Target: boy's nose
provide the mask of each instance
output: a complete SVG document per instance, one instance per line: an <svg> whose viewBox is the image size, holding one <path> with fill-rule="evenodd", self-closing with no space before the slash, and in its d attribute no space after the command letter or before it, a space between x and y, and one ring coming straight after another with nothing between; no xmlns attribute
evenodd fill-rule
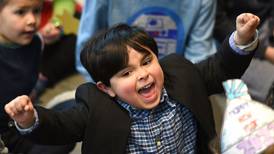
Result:
<svg viewBox="0 0 274 154"><path fill-rule="evenodd" d="M37 18L34 14L30 13L27 15L27 25L35 25L37 21Z"/></svg>
<svg viewBox="0 0 274 154"><path fill-rule="evenodd" d="M148 78L148 73L146 69L141 68L140 70L139 68L138 79L139 80L144 80Z"/></svg>

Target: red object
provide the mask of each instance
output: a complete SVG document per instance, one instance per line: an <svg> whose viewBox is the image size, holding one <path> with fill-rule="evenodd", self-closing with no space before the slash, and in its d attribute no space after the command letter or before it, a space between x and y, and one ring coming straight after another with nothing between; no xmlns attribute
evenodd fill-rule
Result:
<svg viewBox="0 0 274 154"><path fill-rule="evenodd" d="M40 24L39 29L43 27L51 18L53 14L53 9L52 2L50 1L44 1L41 15L41 20Z"/></svg>
<svg viewBox="0 0 274 154"><path fill-rule="evenodd" d="M78 3L76 3L75 9L77 13L81 13L82 11L82 5L81 5Z"/></svg>

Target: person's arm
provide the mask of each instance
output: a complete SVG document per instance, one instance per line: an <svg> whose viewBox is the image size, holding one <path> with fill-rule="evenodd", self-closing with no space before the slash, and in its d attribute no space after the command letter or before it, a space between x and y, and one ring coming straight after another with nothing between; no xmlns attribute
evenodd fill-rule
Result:
<svg viewBox="0 0 274 154"><path fill-rule="evenodd" d="M217 51L215 43L213 39L213 31L215 18L216 10L216 0L202 0L201 8L196 20L190 33L189 32L190 36L187 37L188 41L186 45L185 51L185 57L191 61L195 63L200 61L215 53Z"/></svg>
<svg viewBox="0 0 274 154"><path fill-rule="evenodd" d="M274 64L274 47L270 46L269 46L265 49L264 58L266 59L273 64Z"/></svg>
<svg viewBox="0 0 274 154"><path fill-rule="evenodd" d="M39 30L46 44L50 44L55 42L59 40L61 38L62 32L62 25L60 19L57 17L63 15L64 11L66 11L73 16L73 15L75 11L75 4L74 0L54 0L53 3L53 15L46 25L44 26Z"/></svg>
<svg viewBox="0 0 274 154"><path fill-rule="evenodd" d="M26 95L22 95L17 97L5 105L5 110L8 115L14 120L15 120L19 127L23 129L29 128L34 125L35 121L36 121L35 112L31 99L27 96Z"/></svg>
<svg viewBox="0 0 274 154"><path fill-rule="evenodd" d="M100 30L108 27L107 19L108 17L108 1L106 0L99 0L101 1L93 0L85 0L84 5L83 11L80 19L80 23L78 33L76 48L76 68L78 72L84 76L87 81L91 81L92 80L90 76L86 70L82 65L80 59L80 54L82 49L84 45L94 34Z"/></svg>
<svg viewBox="0 0 274 154"><path fill-rule="evenodd" d="M41 144L58 145L63 144L67 144L77 142L82 140L83 134L85 130L89 115L89 105L87 101L82 99L78 100L77 105L68 109L60 111L55 111L51 109L47 109L39 106L33 106L31 101L28 96L19 96L7 104L6 103L5 109L6 113L14 120L18 131L23 135L36 143ZM87 94L86 89L77 91L82 91L81 94L83 98L89 98L85 95ZM51 136L55 138L52 140Z"/></svg>
<svg viewBox="0 0 274 154"><path fill-rule="evenodd" d="M207 89L209 95L222 92L223 88L221 83L227 79L240 78L245 71L249 64L255 52L254 52L258 47L258 38L257 34L256 29L259 23L259 18L251 14L242 14L237 18L237 22L236 26L237 32L233 34L223 42L222 46L216 54L201 62L196 65L199 70Z"/></svg>
<svg viewBox="0 0 274 154"><path fill-rule="evenodd" d="M274 17L271 17L266 20L264 24L267 24L267 28L262 30L265 30L262 33L263 37L261 37L263 44L262 48L256 54L256 58L265 59L274 64ZM274 4L274 1L273 2Z"/></svg>

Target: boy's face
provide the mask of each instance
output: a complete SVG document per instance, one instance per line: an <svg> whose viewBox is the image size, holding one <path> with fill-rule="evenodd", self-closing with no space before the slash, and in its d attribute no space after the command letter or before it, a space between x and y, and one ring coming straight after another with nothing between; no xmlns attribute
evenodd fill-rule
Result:
<svg viewBox="0 0 274 154"><path fill-rule="evenodd" d="M122 100L135 107L141 109L151 109L158 105L160 101L161 93L163 87L164 77L162 69L160 65L156 56L152 52L144 54L140 53L136 51L132 48L128 47L128 53L129 59L128 66L124 69L115 74L110 80L110 91L117 96Z"/></svg>
<svg viewBox="0 0 274 154"><path fill-rule="evenodd" d="M5 6L0 10L0 42L6 44L14 44L25 45L31 42L32 39L37 30L40 21L40 17L42 2L41 0L9 0Z"/></svg>

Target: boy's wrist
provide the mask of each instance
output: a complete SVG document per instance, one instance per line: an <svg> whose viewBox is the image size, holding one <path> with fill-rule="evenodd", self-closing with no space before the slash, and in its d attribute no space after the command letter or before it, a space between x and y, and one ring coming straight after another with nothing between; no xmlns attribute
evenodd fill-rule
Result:
<svg viewBox="0 0 274 154"><path fill-rule="evenodd" d="M236 46L240 49L246 51L251 51L255 49L257 47L258 43L258 32L256 29L256 32L254 36L252 37L253 38L247 41L240 41L238 37L237 31L235 31L234 36L234 41Z"/></svg>
<svg viewBox="0 0 274 154"><path fill-rule="evenodd" d="M38 127L39 123L39 120L37 111L34 109L33 119L31 123L25 124L22 125L22 123L18 124L20 123L15 122L15 126L20 133L22 134L26 134L31 133L34 129Z"/></svg>
<svg viewBox="0 0 274 154"><path fill-rule="evenodd" d="M247 55L251 53L257 48L259 40L258 42L258 35L256 35L255 39L250 43L246 45L242 46L237 45L234 38L235 38L234 35L235 35L235 31L234 31L229 38L229 42L230 46L233 50L235 52L241 55Z"/></svg>
<svg viewBox="0 0 274 154"><path fill-rule="evenodd" d="M241 39L237 31L235 31L234 38L235 44L240 46L244 46L251 43L256 37L255 36L256 34L252 37L249 39Z"/></svg>
<svg viewBox="0 0 274 154"><path fill-rule="evenodd" d="M30 123L18 123L16 122L18 127L21 129L27 129L34 125L35 121L36 118L34 116L32 120Z"/></svg>

